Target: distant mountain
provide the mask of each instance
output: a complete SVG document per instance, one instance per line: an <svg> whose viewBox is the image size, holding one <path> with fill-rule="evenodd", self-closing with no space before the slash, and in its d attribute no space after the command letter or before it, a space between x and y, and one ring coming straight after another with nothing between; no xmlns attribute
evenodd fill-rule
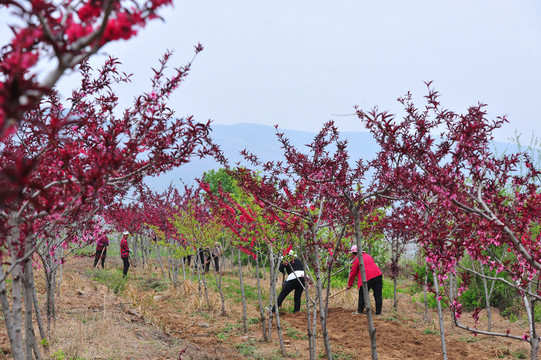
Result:
<svg viewBox="0 0 541 360"><path fill-rule="evenodd" d="M232 165L239 163L243 165L249 165L239 153L245 149L257 156L263 161L278 160L283 160L283 152L278 141L274 127L256 124L245 123L233 125L212 125L212 138L220 147ZM179 187L182 183L193 184L195 179L201 177L204 172L213 169L218 170L221 166L212 159L195 159L181 167L157 177L150 177L144 180L150 187L157 191L162 191L171 183ZM360 159L371 160L380 149L369 132L344 132L340 134L342 140L348 140L348 149L350 157L353 161ZM305 145L312 141L316 133L293 130L287 130L279 128L278 130L284 133L291 143L305 152L309 150ZM497 154L513 152L517 149L517 145L506 143L495 143Z"/></svg>
<svg viewBox="0 0 541 360"><path fill-rule="evenodd" d="M212 138L220 147L232 165L239 163L243 165L248 165L239 152L245 149L257 156L262 160L266 161L283 159L283 152L278 141L274 127L264 125L244 123L233 125L212 125ZM150 187L157 191L162 191L171 183L178 186L182 183L193 184L195 178L201 177L204 172L213 169L218 170L221 166L212 159L195 159L179 168L156 177L150 177L144 180ZM378 146L370 133L366 132L345 132L340 134L343 140L348 140L348 146L350 157L356 160L360 158L371 159L378 150ZM292 143L306 153L309 149L304 145L311 143L317 133L292 130L279 129Z"/></svg>

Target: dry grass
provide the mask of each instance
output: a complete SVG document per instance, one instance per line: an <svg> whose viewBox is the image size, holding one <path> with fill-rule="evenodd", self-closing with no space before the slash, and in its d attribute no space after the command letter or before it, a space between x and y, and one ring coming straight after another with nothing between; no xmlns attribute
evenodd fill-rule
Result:
<svg viewBox="0 0 541 360"><path fill-rule="evenodd" d="M76 267L74 271L68 271L63 274L57 320L51 330L51 338L48 356L54 359L133 359L178 358L177 354L184 348L180 342L165 335L162 331L155 327L152 317L146 317L145 314L154 301L152 293L138 291L134 286L128 284L125 291L127 297L119 297L106 286L90 280ZM38 290L44 290L44 284L38 278L37 283Z"/></svg>

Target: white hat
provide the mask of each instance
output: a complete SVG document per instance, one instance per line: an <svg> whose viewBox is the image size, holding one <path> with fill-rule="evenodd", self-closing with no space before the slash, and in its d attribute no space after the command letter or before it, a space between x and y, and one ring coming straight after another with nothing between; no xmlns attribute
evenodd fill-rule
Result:
<svg viewBox="0 0 541 360"><path fill-rule="evenodd" d="M353 245L350 250L349 252L352 253L357 253L357 245Z"/></svg>
<svg viewBox="0 0 541 360"><path fill-rule="evenodd" d="M129 235L129 232L126 230L124 230L123 233L123 235Z"/></svg>

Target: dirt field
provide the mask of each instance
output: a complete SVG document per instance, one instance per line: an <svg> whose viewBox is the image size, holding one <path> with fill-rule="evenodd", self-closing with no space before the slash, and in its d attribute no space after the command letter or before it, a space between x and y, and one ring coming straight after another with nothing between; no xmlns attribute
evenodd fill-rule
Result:
<svg viewBox="0 0 541 360"><path fill-rule="evenodd" d="M80 259L67 262L64 270L58 317L53 327L49 351L44 350L45 358L62 359L236 359L282 359L274 329L271 343L262 342L261 324L257 322L258 315L257 302L248 304L249 331L245 335L242 330L242 308L240 303L230 299L226 303L227 316L221 316L221 301L216 293L210 292L211 309L207 308L206 300L200 300L197 284L187 282L180 288L160 291L146 290L139 285L156 278L148 269L137 268L131 274L122 296L116 296L111 289L89 278L88 271L92 265L92 259ZM436 314L431 312L429 321L423 321L423 307L412 302L408 295L400 294L398 312L392 309L390 300L384 300L384 314L375 318L379 359L441 359L441 345ZM342 293L332 299L328 324L333 353L337 359L370 359L370 349L365 315L355 315L351 313L356 307L356 293ZM449 359L462 359L529 358L528 344L507 339L482 336L475 337L468 332L451 327L449 314L446 319L446 345ZM308 341L306 337L306 312L290 313L286 311L282 316L287 355L293 358L308 359ZM522 321L512 323L495 313L493 331L505 331L510 328L514 334L522 335L526 332ZM8 341L3 322L0 331L0 359L10 359ZM324 346L319 336L317 351L324 359ZM108 267L122 267L117 259L108 259ZM246 284L255 286L255 281L247 272ZM225 278L232 279L236 278L236 273L226 271ZM44 286L39 280L38 292L44 295ZM292 300L287 299L284 308L288 309ZM486 327L482 313L480 328ZM463 319L467 324L469 317L464 313ZM224 292L231 291L226 282Z"/></svg>

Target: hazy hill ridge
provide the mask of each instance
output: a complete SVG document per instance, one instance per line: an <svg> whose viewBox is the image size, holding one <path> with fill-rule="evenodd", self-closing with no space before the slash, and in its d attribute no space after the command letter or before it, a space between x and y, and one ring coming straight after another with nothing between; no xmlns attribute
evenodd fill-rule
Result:
<svg viewBox="0 0 541 360"><path fill-rule="evenodd" d="M283 153L274 127L258 124L245 123L233 125L212 125L212 137L222 150L232 165L239 163L243 165L248 165L240 154L242 150L246 149L265 161L283 159ZM192 162L172 171L157 177L146 179L147 184L157 191L163 191L171 182L178 187L182 183L193 184L195 178L199 177L206 171L220 168L219 164L212 159L201 159L195 158ZM369 132L341 132L339 137L343 140L348 140L348 149L351 161L355 161L361 158L368 160L372 159L379 148ZM290 139L291 143L307 153L308 149L305 145L311 143L316 133L306 131L290 130L279 128L278 130L284 133L286 137ZM505 143L496 143L499 155L507 149L507 151L516 149L516 145Z"/></svg>

